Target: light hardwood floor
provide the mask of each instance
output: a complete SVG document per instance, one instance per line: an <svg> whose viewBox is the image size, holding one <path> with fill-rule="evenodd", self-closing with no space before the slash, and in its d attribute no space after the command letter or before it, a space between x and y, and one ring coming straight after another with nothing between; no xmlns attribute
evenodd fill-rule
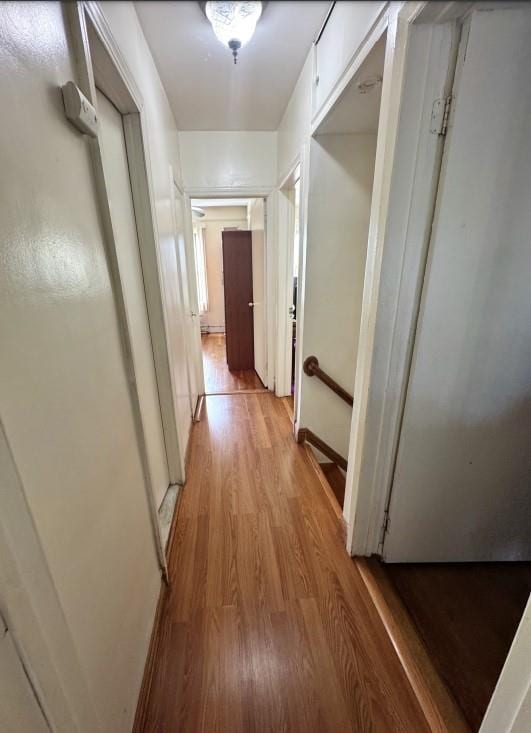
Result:
<svg viewBox="0 0 531 733"><path fill-rule="evenodd" d="M202 342L203 362L206 394L219 394L250 390L265 390L264 386L254 370L246 371L229 371L226 358L225 335L217 333L202 335Z"/></svg>
<svg viewBox="0 0 531 733"><path fill-rule="evenodd" d="M148 668L136 722L136 731L168 733L256 733L427 732L428 726L354 562L346 554L338 521L304 448L294 443L289 416L282 402L269 393L206 397L202 420L194 426L191 441L188 481L183 491L169 561L171 587L162 598L154 643L153 665Z"/></svg>

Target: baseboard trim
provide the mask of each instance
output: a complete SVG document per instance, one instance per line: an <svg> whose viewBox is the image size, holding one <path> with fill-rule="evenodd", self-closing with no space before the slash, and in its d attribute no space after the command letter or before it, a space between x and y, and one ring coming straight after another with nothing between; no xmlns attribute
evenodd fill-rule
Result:
<svg viewBox="0 0 531 733"><path fill-rule="evenodd" d="M169 588L166 583L162 581L157 605L146 662L133 725L132 733L145 733L147 720L148 704L155 674L155 664L160 646L161 640L161 634L159 633L164 605Z"/></svg>
<svg viewBox="0 0 531 733"><path fill-rule="evenodd" d="M310 446L304 443L303 447L329 501L338 522L343 539L346 543L347 527L345 519L344 520L342 509L326 477L321 468L319 463Z"/></svg>
<svg viewBox="0 0 531 733"><path fill-rule="evenodd" d="M162 579L148 650L141 687L138 698L132 733L145 733L146 727L146 719L151 691L155 674L155 665L161 644L162 636L160 632L163 610L167 595L170 591L170 584ZM182 500L183 486L178 492L166 548L166 558L169 570L170 561L176 534L177 521Z"/></svg>
<svg viewBox="0 0 531 733"><path fill-rule="evenodd" d="M198 397L195 410L194 413L193 419L193 423L199 422L201 419L201 415L204 403L205 394L202 394L198 396Z"/></svg>
<svg viewBox="0 0 531 733"><path fill-rule="evenodd" d="M433 733L472 733L459 706L447 688L434 666L410 616L385 573L376 558L353 558L374 606L385 628L425 717L429 727Z"/></svg>

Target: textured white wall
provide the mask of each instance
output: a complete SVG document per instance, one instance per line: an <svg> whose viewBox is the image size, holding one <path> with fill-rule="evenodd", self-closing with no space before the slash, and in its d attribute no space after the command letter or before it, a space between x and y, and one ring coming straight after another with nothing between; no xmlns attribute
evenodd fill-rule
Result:
<svg viewBox="0 0 531 733"><path fill-rule="evenodd" d="M1 89L4 134L11 144L3 146L0 188L1 255L0 280L0 414L38 536L102 730L115 732L130 731L150 636L160 579L115 305L98 211L88 141L66 121L59 87L75 75L61 3L6 3L0 15L0 65L4 73Z"/></svg>
<svg viewBox="0 0 531 733"><path fill-rule="evenodd" d="M184 188L198 194L211 188L220 189L243 188L251 194L273 189L277 179L277 132L188 132L179 133Z"/></svg>
<svg viewBox="0 0 531 733"><path fill-rule="evenodd" d="M279 126L278 131L278 180L280 184L286 176L290 173L310 133L313 51L311 51L306 60Z"/></svg>
<svg viewBox="0 0 531 733"><path fill-rule="evenodd" d="M333 11L327 23L319 42L315 47L315 74L319 82L314 88L312 104L312 111L315 116L334 92L337 84L344 72L355 58L358 50L385 7L387 3L374 0L336 3Z"/></svg>

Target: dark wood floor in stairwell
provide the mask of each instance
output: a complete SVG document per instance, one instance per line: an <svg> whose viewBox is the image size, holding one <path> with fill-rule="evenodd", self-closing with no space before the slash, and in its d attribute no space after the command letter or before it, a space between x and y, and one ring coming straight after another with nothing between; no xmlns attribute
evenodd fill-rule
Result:
<svg viewBox="0 0 531 733"><path fill-rule="evenodd" d="M384 732L423 733L429 729L387 634L367 594L356 566L346 554L338 522L304 448L294 443L288 413L281 401L269 393L206 397L202 420L194 426L191 441L188 481L182 495L169 562L171 588L162 599L148 694L141 698L135 730L145 733L197 732L220 733L295 733Z"/></svg>
<svg viewBox="0 0 531 733"><path fill-rule="evenodd" d="M472 731L479 729L531 592L531 563L516 563L388 564L382 566L415 624L417 629L440 676L458 703Z"/></svg>

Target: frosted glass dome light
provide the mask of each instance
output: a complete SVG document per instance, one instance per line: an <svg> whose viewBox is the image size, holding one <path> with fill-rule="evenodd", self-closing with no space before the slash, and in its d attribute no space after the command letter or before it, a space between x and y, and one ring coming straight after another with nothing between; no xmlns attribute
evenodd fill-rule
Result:
<svg viewBox="0 0 531 733"><path fill-rule="evenodd" d="M262 2L235 2L214 1L206 2L205 13L212 26L217 38L232 51L235 63L237 63L237 56L239 49L245 45L251 39L262 12Z"/></svg>

